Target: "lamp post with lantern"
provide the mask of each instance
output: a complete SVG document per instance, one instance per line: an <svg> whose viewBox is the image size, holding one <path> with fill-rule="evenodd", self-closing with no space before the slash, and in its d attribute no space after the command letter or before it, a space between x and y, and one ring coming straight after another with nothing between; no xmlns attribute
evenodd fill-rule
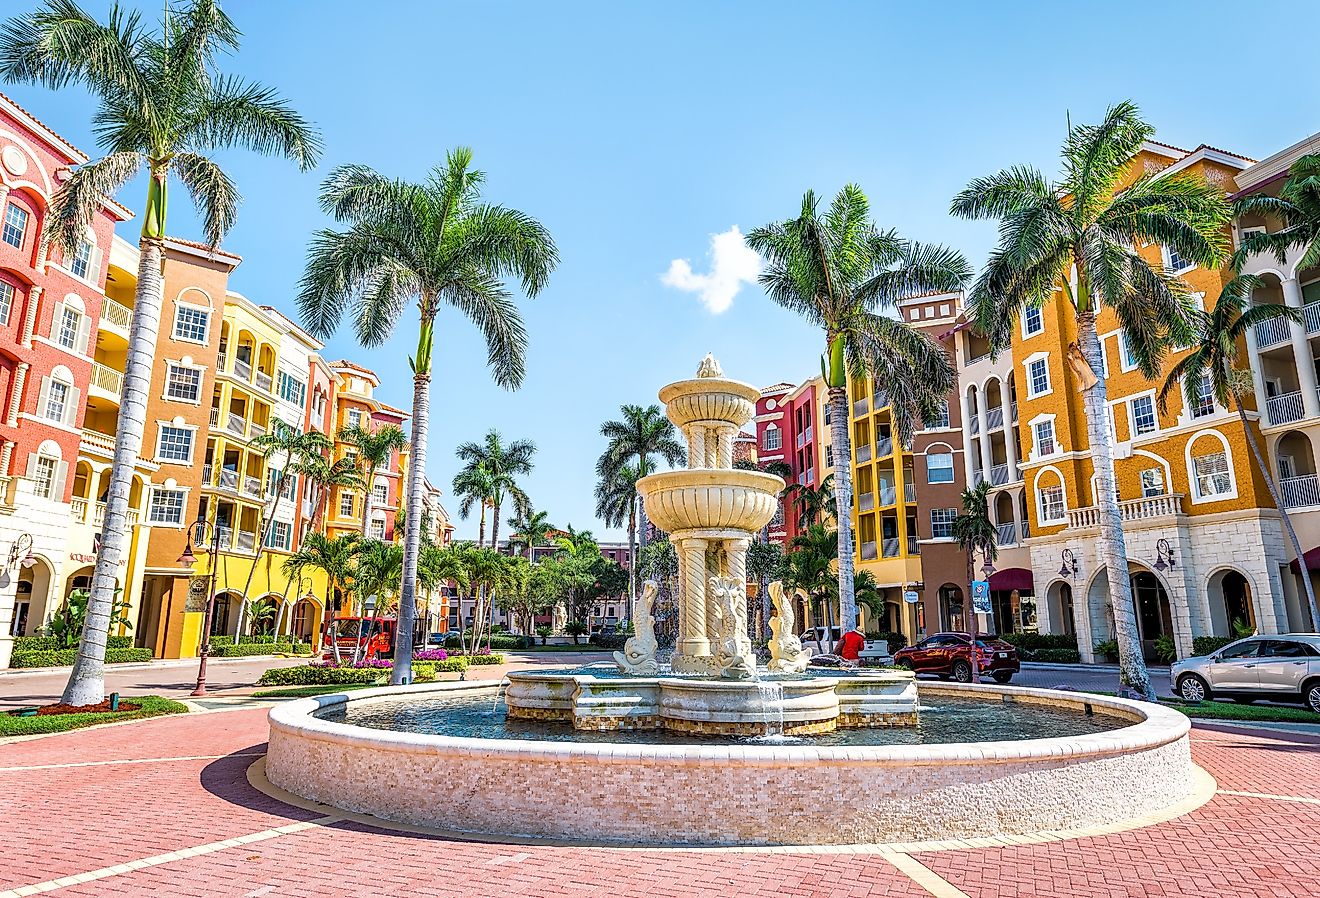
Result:
<svg viewBox="0 0 1320 898"><path fill-rule="evenodd" d="M221 528L206 520L200 507L199 516L187 529L187 542L183 554L178 558L178 563L191 567L199 561L194 553L194 546L211 556L201 641L199 647L199 667L195 689L189 694L194 697L206 696L207 662L211 646L211 632L214 607L218 552ZM210 545L207 549L208 536Z"/></svg>

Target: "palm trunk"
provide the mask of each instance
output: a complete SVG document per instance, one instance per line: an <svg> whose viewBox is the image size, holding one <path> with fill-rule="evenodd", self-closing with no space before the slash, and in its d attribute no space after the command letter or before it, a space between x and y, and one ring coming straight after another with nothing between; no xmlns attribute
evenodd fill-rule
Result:
<svg viewBox="0 0 1320 898"><path fill-rule="evenodd" d="M430 360L432 317L424 316L415 368L411 440L407 480L408 508L423 509L427 437L429 416ZM421 539L421 514L406 515L402 580L399 596L395 643L395 656L390 679L391 685L400 685L411 682L413 628L416 609L416 582Z"/></svg>
<svg viewBox="0 0 1320 898"><path fill-rule="evenodd" d="M831 410L831 424L832 440L836 457L845 460L835 469L835 505L837 524L838 556L838 575L841 627L853 627L857 619L857 608L854 593L854 564L852 524L851 520L852 484L850 465L851 447L849 428L849 407L846 387L830 387L828 393Z"/></svg>
<svg viewBox="0 0 1320 898"><path fill-rule="evenodd" d="M362 521L362 534L365 539L368 534L368 528L371 515L373 498L372 493L374 482L374 475L377 467L369 464L367 474L363 506Z"/></svg>
<svg viewBox="0 0 1320 898"><path fill-rule="evenodd" d="M98 704L105 699L104 661L118 569L132 532L127 517L133 473L141 452L146 420L146 411L163 297L163 240L144 232L140 245L138 280L127 354L120 409L117 417L115 447L103 526L78 653L61 699L63 703L75 706ZM151 197L156 199L160 210L152 217L161 222L164 214L163 188L153 177ZM202 634L202 640L209 642L209 634Z"/></svg>
<svg viewBox="0 0 1320 898"><path fill-rule="evenodd" d="M1248 443L1265 480L1268 490L1280 513L1283 526L1297 556L1300 574L1308 604L1308 610L1311 620L1311 628L1313 632L1320 632L1320 612L1310 577L1304 553L1272 472L1261 452L1259 445L1249 423L1239 396L1235 393L1233 397Z"/></svg>
<svg viewBox="0 0 1320 898"><path fill-rule="evenodd" d="M271 533L287 478L287 469L292 460L291 454L287 459L285 466L276 482L276 491L269 515L263 515L264 519L259 526L260 541L256 548L256 553L248 572L242 595L243 600L240 604L236 640L241 635L244 622L244 611L247 607L250 587Z"/></svg>
<svg viewBox="0 0 1320 898"><path fill-rule="evenodd" d="M971 642L969 662L971 670L971 677L970 682L974 684L979 683L979 667L977 655L977 623L975 615L975 606L971 590L975 579L974 570L974 548L969 546L967 550L967 567L968 589L966 596L966 602L968 630Z"/></svg>
<svg viewBox="0 0 1320 898"><path fill-rule="evenodd" d="M1080 348L1096 379L1094 386L1083 392L1088 438L1096 481L1099 528L1096 544L1098 559L1106 570L1113 610L1120 662L1120 682L1149 701L1155 701L1156 697L1143 655L1133 599L1120 511L1116 497L1112 439L1106 422L1107 384L1104 375L1102 349L1097 336L1094 312L1079 312L1077 318ZM1078 296L1086 296L1085 287L1079 287ZM1078 607L1088 610L1088 601L1083 601Z"/></svg>
<svg viewBox="0 0 1320 898"><path fill-rule="evenodd" d="M331 639L332 651L336 666L342 664L342 658L338 644L337 631L333 626L335 621L334 605L336 580L334 577L329 577L327 585L327 598L325 607L323 611L323 633L328 633Z"/></svg>

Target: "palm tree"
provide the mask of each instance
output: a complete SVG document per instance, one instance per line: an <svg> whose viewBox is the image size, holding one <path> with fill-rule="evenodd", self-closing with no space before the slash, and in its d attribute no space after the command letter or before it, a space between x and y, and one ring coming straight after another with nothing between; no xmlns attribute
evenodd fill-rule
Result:
<svg viewBox="0 0 1320 898"><path fill-rule="evenodd" d="M394 601L401 586L403 552L401 546L375 539L363 538L357 542L354 564L354 587L360 596L364 606L369 598L375 597L371 615L371 627L365 628L359 627L354 654L354 664L358 661L362 654L364 640L369 633L375 634L381 615L394 607Z"/></svg>
<svg viewBox="0 0 1320 898"><path fill-rule="evenodd" d="M833 484L834 474L829 474L823 479L818 487L813 487L808 484L791 483L785 488L785 492L798 512L798 529L804 529L812 524L821 523L822 518L835 503Z"/></svg>
<svg viewBox="0 0 1320 898"><path fill-rule="evenodd" d="M960 498L962 510L951 523L951 533L966 556L969 591L966 597L966 617L973 648L971 655L971 683L979 682L979 666L976 662L977 654L976 650L977 628L974 603L969 586L978 579L975 575L975 563L978 552L983 559L985 568L989 570L997 556L997 527L990 517L988 497L992 488L990 481L984 480L974 486L964 488Z"/></svg>
<svg viewBox="0 0 1320 898"><path fill-rule="evenodd" d="M1195 341L1197 311L1185 282L1135 248L1158 242L1196 265L1213 269L1225 260L1230 213L1222 190L1184 172L1167 178L1150 171L1133 173L1133 159L1154 132L1128 101L1110 108L1101 124L1072 126L1062 151L1064 178L1056 184L1031 167L1015 167L972 182L953 199L952 213L963 218L1000 220L1000 242L972 289L968 304L975 323L997 353L1009 345L1016 320L1025 309L1042 307L1060 288L1079 334L1069 353L1080 376L1089 451L1095 473L1099 521L1097 555L1106 570L1114 613L1123 685L1152 700L1156 697L1142 656L1115 486L1113 440L1106 423L1107 387L1096 324L1101 308L1111 309L1125 333L1128 350L1145 378L1156 379L1168 349Z"/></svg>
<svg viewBox="0 0 1320 898"><path fill-rule="evenodd" d="M327 575L327 586L322 617L322 626L328 633L336 610L336 598L340 586L354 576L357 535L352 534L332 539L314 532L307 535L302 541L299 549L285 560L282 569L286 578L302 577L308 569L320 570ZM337 639L331 639L333 650L337 662L339 658Z"/></svg>
<svg viewBox="0 0 1320 898"><path fill-rule="evenodd" d="M835 564L838 558L838 536L820 524L812 524L804 532L797 535L790 543L790 550L784 556L782 579L788 586L805 590L811 599L823 606L827 636L826 640L831 640L834 621L831 597L839 595L838 582ZM854 585L850 576L849 586Z"/></svg>
<svg viewBox="0 0 1320 898"><path fill-rule="evenodd" d="M770 602L767 587L782 564L783 554L779 545L765 541L757 541L748 546L746 558L746 569L748 577L758 584L757 599L757 611L753 625L756 641L767 641L769 637L768 623L770 614Z"/></svg>
<svg viewBox="0 0 1320 898"><path fill-rule="evenodd" d="M880 621L884 620L886 602L878 584L871 572L867 571L861 571L854 574L854 594L858 603L868 608L874 618Z"/></svg>
<svg viewBox="0 0 1320 898"><path fill-rule="evenodd" d="M637 565L631 561L637 557L636 549L638 497L636 485L639 476L636 464L627 464L609 476L601 476L596 487L596 515L609 527L627 526L629 553L629 595L631 603L635 603L637 595L636 578Z"/></svg>
<svg viewBox="0 0 1320 898"><path fill-rule="evenodd" d="M1252 372L1244 364L1239 348L1245 341L1245 336L1257 323L1279 316L1292 321L1301 321L1302 311L1284 305L1270 304L1253 305L1252 294L1263 283L1256 276L1242 275L1225 285L1210 312L1199 315L1199 335L1190 352L1171 368L1158 394L1161 411L1165 410L1169 394L1181 386L1189 406L1205 396L1206 386L1220 406L1236 408L1246 439L1282 519L1283 526L1297 556L1313 629L1320 632L1320 614L1305 557L1277 481L1260 448L1254 428L1250 424L1242 397L1253 389Z"/></svg>
<svg viewBox="0 0 1320 898"><path fill-rule="evenodd" d="M367 537L372 508L375 473L382 467L388 465L393 454L404 450L408 444L407 437L402 429L394 425L383 426L373 431L360 425L341 429L339 439L355 447L357 461L363 474L364 494L362 521L362 534Z"/></svg>
<svg viewBox="0 0 1320 898"><path fill-rule="evenodd" d="M501 434L494 428L486 433L483 443L465 442L456 449L456 456L465 465L457 477L472 478L485 484L492 513L491 528L491 547L497 549L501 510L506 499L511 500L517 513L524 514L530 511L530 501L516 479L531 473L536 447L531 440L516 440L506 445ZM480 474L484 472L485 480L481 481Z"/></svg>
<svg viewBox="0 0 1320 898"><path fill-rule="evenodd" d="M327 499L335 489L357 490L362 488L363 482L361 474L354 459L346 457L332 462L326 455L317 454L306 456L302 461L298 471L315 489L312 515L303 538L309 533L316 532L318 527L322 522L322 517Z"/></svg>
<svg viewBox="0 0 1320 898"><path fill-rule="evenodd" d="M523 381L527 340L524 325L503 279L517 276L527 296L538 294L558 261L554 242L543 225L522 212L481 202L480 188L485 176L471 167L472 151L464 147L450 152L444 165L436 167L422 184L387 178L362 165L337 167L322 186L322 209L348 228L321 230L313 237L297 303L310 332L326 338L335 330L349 305L358 340L368 347L385 344L410 299L417 301L420 323L418 346L411 363L414 377L411 437L405 504L418 509L423 505L434 323L441 306L451 306L471 320L484 335L494 379L501 387L516 389ZM410 681L413 602L421 539L420 514L406 520L404 569L398 626L401 657L392 670L392 684Z"/></svg>
<svg viewBox="0 0 1320 898"><path fill-rule="evenodd" d="M672 467L680 465L686 456L674 426L666 417L658 405L642 406L629 404L621 406L621 418L603 423L600 432L609 441L597 464L597 473L602 481L614 479L625 466L633 465L639 480L657 471L659 462L663 461ZM638 497L638 530L640 534L640 546L645 547L647 525L644 505Z"/></svg>
<svg viewBox="0 0 1320 898"><path fill-rule="evenodd" d="M62 699L70 705L96 704L104 699L103 663L117 569L132 529L127 524L129 492L146 425L146 406L163 296L162 269L169 175L174 174L189 191L203 218L208 244L217 245L233 224L239 199L235 185L207 152L236 146L293 159L306 171L319 157L320 140L313 128L268 88L215 72L218 55L238 49L239 32L215 0L189 0L168 11L159 31L144 28L139 15L113 2L104 25L71 0L46 0L36 11L7 20L0 29L0 78L15 83L34 83L58 90L76 83L95 94L100 106L94 117L99 142L108 155L76 168L52 198L44 240L71 254L79 246L96 211L145 166L150 174L141 235L139 269L107 503L83 638Z"/></svg>
<svg viewBox="0 0 1320 898"><path fill-rule="evenodd" d="M880 230L870 219L869 202L858 185L846 185L822 215L815 192L806 192L798 217L751 230L746 242L767 260L760 281L770 299L824 330L826 351L822 364L831 412L831 441L835 457L844 460L835 467L835 500L838 547L838 578L842 626L851 627L858 618L853 588L852 477L847 460L851 458L847 380L861 381L869 376L889 397L894 430L901 445L909 445L918 422L934 418L941 400L954 386L955 374L943 346L896 318L880 313L904 296L927 292L960 290L970 277L971 269L961 253L940 246L911 243L892 230Z"/></svg>
<svg viewBox="0 0 1320 898"><path fill-rule="evenodd" d="M547 512L529 509L523 514L517 514L508 521L512 531L509 538L511 545L520 545L526 549L528 561L532 561L535 547L550 546L552 534L558 529L549 521Z"/></svg>
<svg viewBox="0 0 1320 898"><path fill-rule="evenodd" d="M474 506L479 506L480 512L479 533L477 545L482 547L485 543L486 525L486 515L494 488L491 476L484 468L463 468L453 479L453 491L455 496L460 499L459 512L460 517L465 520L469 517Z"/></svg>
<svg viewBox="0 0 1320 898"><path fill-rule="evenodd" d="M1237 216L1252 215L1279 219L1284 227L1272 232L1257 231L1244 236L1235 257L1235 267L1239 268L1246 257L1260 253L1272 253L1283 265L1288 250L1301 247L1305 250L1294 270L1300 271L1320 265L1320 155L1306 155L1293 162L1288 170L1288 177L1275 197L1264 194L1254 194L1237 200L1234 211Z"/></svg>
<svg viewBox="0 0 1320 898"><path fill-rule="evenodd" d="M479 649L482 637L489 633L489 619L492 613L494 592L503 584L508 557L489 547L470 547L464 559L464 564L471 585L474 589L474 606L471 632L472 636L470 651L475 652Z"/></svg>

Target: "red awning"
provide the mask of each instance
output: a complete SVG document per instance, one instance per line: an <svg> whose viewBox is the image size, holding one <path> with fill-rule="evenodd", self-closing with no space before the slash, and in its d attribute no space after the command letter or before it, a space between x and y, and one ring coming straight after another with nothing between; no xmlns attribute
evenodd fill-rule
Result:
<svg viewBox="0 0 1320 898"><path fill-rule="evenodd" d="M1304 558L1307 565L1308 571L1320 571L1320 546L1309 550L1304 553ZM1301 570L1298 560L1294 559L1290 564L1291 571L1295 574L1300 574Z"/></svg>
<svg viewBox="0 0 1320 898"><path fill-rule="evenodd" d="M1011 568L992 572L989 583L991 590L1029 592L1033 592L1033 578L1031 570L1019 568Z"/></svg>

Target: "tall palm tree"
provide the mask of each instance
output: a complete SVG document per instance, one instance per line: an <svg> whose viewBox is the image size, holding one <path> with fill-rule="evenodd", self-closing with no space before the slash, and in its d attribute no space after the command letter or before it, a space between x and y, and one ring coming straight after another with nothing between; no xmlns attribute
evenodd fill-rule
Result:
<svg viewBox="0 0 1320 898"><path fill-rule="evenodd" d="M976 558L979 554L988 569L997 557L997 527L991 518L989 510L989 495L993 485L986 479L974 486L965 487L960 496L962 510L951 523L951 533L966 556L969 590L965 598L966 618L971 639L974 647L977 637L977 626L973 599L969 586L978 579L975 575ZM971 666L971 683L979 682L979 666L974 660ZM978 655L974 649L970 658L975 659Z"/></svg>
<svg viewBox="0 0 1320 898"><path fill-rule="evenodd" d="M388 178L363 165L337 167L322 186L321 207L347 229L322 229L313 237L297 303L310 332L328 338L349 309L359 341L370 347L386 343L409 300L416 300L420 321L418 348L411 361L414 383L406 504L419 509L423 503L435 316L443 306L451 306L471 320L484 335L493 376L500 386L515 390L524 378L527 334L504 279L515 276L528 296L540 293L558 260L554 242L543 225L522 212L482 202L479 190L485 175L471 167L472 150L460 147L421 184ZM392 684L410 681L413 602L421 539L420 514L406 520L404 570L398 623L400 656L391 673Z"/></svg>
<svg viewBox="0 0 1320 898"><path fill-rule="evenodd" d="M304 457L298 471L314 489L313 512L303 536L316 531L323 522L324 509L329 496L337 489L357 490L362 488L363 481L355 459L346 457L332 462L327 455L315 454Z"/></svg>
<svg viewBox="0 0 1320 898"><path fill-rule="evenodd" d="M824 515L835 505L834 484L834 474L829 474L823 479L818 487L813 487L807 484L790 483L785 489L785 494L789 497L798 514L797 528L804 529L812 524L821 523Z"/></svg>
<svg viewBox="0 0 1320 898"><path fill-rule="evenodd" d="M549 520L547 512L528 508L525 514L521 513L510 518L508 522L511 528L510 543L524 547L529 561L533 560L535 547L550 546L552 534L558 529Z"/></svg>
<svg viewBox="0 0 1320 898"><path fill-rule="evenodd" d="M637 565L634 561L637 556L636 542L638 521L637 482L639 478L637 466L630 463L615 471L609 476L601 475L596 488L596 515L609 527L627 526L629 553L629 593L630 603L635 603L637 595Z"/></svg>
<svg viewBox="0 0 1320 898"><path fill-rule="evenodd" d="M453 479L453 493L460 500L459 511L460 518L466 520L470 515L474 506L479 506L479 531L477 547L485 544L487 510L490 506L494 487L490 474L482 467L469 468L465 467Z"/></svg>
<svg viewBox="0 0 1320 898"><path fill-rule="evenodd" d="M1320 266L1320 155L1306 155L1294 161L1289 168L1288 177L1280 188L1278 197L1261 194L1249 195L1236 201L1235 215L1255 215L1281 220L1282 228L1271 232L1254 232L1244 237L1234 259L1238 266L1246 257L1260 253L1271 253L1283 264L1289 249L1304 248L1304 252L1296 267L1297 271Z"/></svg>
<svg viewBox="0 0 1320 898"><path fill-rule="evenodd" d="M1155 132L1126 101L1110 108L1101 124L1072 126L1062 150L1063 179L1055 184L1031 167L1014 167L974 181L953 199L952 213L962 218L999 220L1000 242L972 289L968 302L976 325L997 352L1009 346L1016 320L1025 309L1042 307L1059 288L1079 334L1072 351L1081 376L1088 446L1094 469L1099 510L1098 557L1106 569L1119 647L1121 679L1125 686L1154 701L1155 695L1142 654L1115 486L1113 439L1106 422L1107 387L1096 323L1101 308L1111 309L1125 332L1128 349L1144 377L1155 379L1170 347L1188 345L1196 339L1196 310L1184 281L1135 249L1158 242L1198 266L1214 269L1226 259L1230 211L1221 189L1185 172L1166 177L1150 171L1134 173L1133 159Z"/></svg>
<svg viewBox="0 0 1320 898"><path fill-rule="evenodd" d="M277 419L270 431L253 439L249 445L268 462L274 457L279 457L281 466L273 485L274 489L269 509L263 506L259 525L260 539L244 585L236 633L243 633L243 613L250 600L249 593L254 576L269 542L280 504L288 485L290 476L304 470L309 459L321 458L333 448L333 443L324 435L316 431L302 432Z"/></svg>
<svg viewBox="0 0 1320 898"><path fill-rule="evenodd" d="M358 425L344 428L339 432L339 438L356 448L356 459L362 473L365 487L362 520L362 535L367 536L372 511L374 482L377 471L388 464L394 454L407 448L408 440L403 430L394 425L385 425L374 430Z"/></svg>
<svg viewBox="0 0 1320 898"><path fill-rule="evenodd" d="M831 411L831 442L836 458L844 460L835 467L835 494L838 548L838 578L842 626L849 629L858 618L853 586L852 481L848 377L860 382L869 376L890 398L893 426L901 445L908 446L919 421L934 419L940 400L952 389L956 375L942 345L900 320L881 313L905 296L924 292L960 290L970 277L971 269L961 253L939 246L908 242L892 230L880 230L870 219L869 202L859 186L846 185L823 213L814 191L805 193L798 217L751 230L746 242L767 260L759 281L772 301L798 314L824 331L826 351L821 365Z"/></svg>
<svg viewBox="0 0 1320 898"><path fill-rule="evenodd" d="M516 440L506 445L498 430L490 429L481 443L466 442L457 447L456 456L465 465L458 476L479 478L479 472L484 472L492 514L491 525L491 547L497 549L501 509L506 501L512 501L517 513L524 514L530 511L530 501L517 479L530 474L533 466L532 460L536 452L536 445L531 440Z"/></svg>
<svg viewBox="0 0 1320 898"><path fill-rule="evenodd" d="M215 247L233 224L239 199L235 185L208 152L233 147L286 156L308 170L320 154L320 141L314 129L269 88L215 72L219 55L238 49L239 31L214 0L188 0L169 9L159 30L144 28L140 15L112 1L106 24L97 21L73 0L46 0L35 11L9 19L0 28L0 79L61 89L76 84L96 95L95 130L107 156L77 167L52 198L45 240L71 254L79 246L96 211L145 166L150 174L141 234L139 269L107 503L82 641L62 699L70 705L96 704L104 699L103 664L117 569L127 544L129 491L146 424L146 405L163 296L162 268L169 174L183 182L203 217L207 242Z"/></svg>
<svg viewBox="0 0 1320 898"><path fill-rule="evenodd" d="M286 578L301 577L310 569L323 571L328 577L322 617L322 628L328 630L336 612L336 600L340 586L354 576L357 535L352 534L332 539L314 531L303 539L298 550L285 560L282 569ZM332 639L332 649L337 661L339 657L337 640Z"/></svg>
<svg viewBox="0 0 1320 898"><path fill-rule="evenodd" d="M1283 526L1297 556L1313 629L1320 633L1320 613L1303 551L1275 476L1259 445L1255 430L1250 424L1242 397L1253 390L1253 375L1241 356L1240 346L1244 344L1246 335L1257 323L1280 316L1297 322L1303 317L1300 310L1277 304L1253 305L1252 294L1263 283L1256 276L1242 275L1225 285L1210 312L1199 315L1199 335L1190 352L1171 368L1158 394L1161 411L1166 408L1169 394L1181 386L1189 406L1204 397L1207 384L1210 393L1221 406L1236 408L1246 439L1282 519Z"/></svg>
<svg viewBox="0 0 1320 898"><path fill-rule="evenodd" d="M822 606L828 635L835 625L831 598L839 597L838 581L835 569L839 549L837 535L820 524L813 524L790 541L790 549L784 556L782 578L788 586L805 590L812 601ZM854 586L851 576L848 585Z"/></svg>
<svg viewBox="0 0 1320 898"><path fill-rule="evenodd" d="M375 633L379 620L383 614L394 608L402 580L403 551L401 546L370 538L363 538L357 542L354 564L354 587L365 607L367 599L374 597L371 616L372 622L370 628L359 628L354 655L354 664L361 657L367 632Z"/></svg>
<svg viewBox="0 0 1320 898"><path fill-rule="evenodd" d="M685 458L685 451L677 436L677 430L664 414L658 405L643 406L626 404L621 407L621 419L604 422L601 427L601 434L607 438L608 443L597 463L597 475L603 480L614 479L625 466L633 465L638 480L656 472L661 461L672 467L682 464ZM644 505L638 496L638 528L641 548L645 546L647 525Z"/></svg>

